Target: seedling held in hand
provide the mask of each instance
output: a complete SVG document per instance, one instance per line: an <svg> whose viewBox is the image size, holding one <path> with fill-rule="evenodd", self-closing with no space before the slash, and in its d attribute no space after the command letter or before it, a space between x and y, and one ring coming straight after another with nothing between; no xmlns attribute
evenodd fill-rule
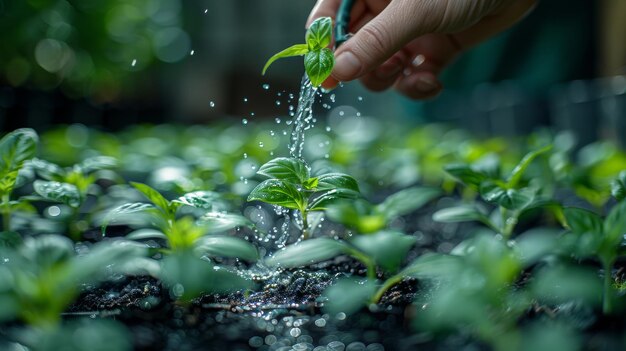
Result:
<svg viewBox="0 0 626 351"><path fill-rule="evenodd" d="M301 160L293 158L276 158L261 166L257 173L270 179L264 181L254 188L249 196L248 201L259 201L300 211L302 219L302 230L304 239L308 239L310 235L308 220L308 213L312 211L323 211L331 204L341 199L355 199L360 197L359 187L355 179L348 175L340 173L329 173L311 177L309 167Z"/></svg>
<svg viewBox="0 0 626 351"><path fill-rule="evenodd" d="M329 16L316 19L307 30L306 35L306 44L296 44L274 55L268 60L263 69L263 76L271 64L278 59L283 58L297 56L305 56L304 60L305 70L312 85L316 87L323 83L330 75L334 64L334 57L333 53L328 47L332 38L332 20Z"/></svg>

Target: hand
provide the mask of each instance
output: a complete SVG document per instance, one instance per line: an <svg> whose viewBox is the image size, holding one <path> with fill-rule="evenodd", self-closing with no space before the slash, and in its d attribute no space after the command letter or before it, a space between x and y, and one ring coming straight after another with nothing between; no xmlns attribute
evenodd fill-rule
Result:
<svg viewBox="0 0 626 351"><path fill-rule="evenodd" d="M374 91L381 91L392 87L409 97L415 99L423 99L435 96L441 91L442 85L436 76L462 51L510 27L533 8L536 0L357 0L352 10L349 31L355 35L339 47L335 53L336 62L331 76L322 86L326 88L333 88L341 81L349 81L359 78L366 87ZM326 16L335 19L341 0L318 0L307 21L307 27L316 18Z"/></svg>

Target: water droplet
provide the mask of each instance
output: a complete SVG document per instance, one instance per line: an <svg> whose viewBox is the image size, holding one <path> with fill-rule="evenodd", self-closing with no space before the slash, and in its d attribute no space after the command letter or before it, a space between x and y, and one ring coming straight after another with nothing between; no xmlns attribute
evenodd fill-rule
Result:
<svg viewBox="0 0 626 351"><path fill-rule="evenodd" d="M137 62L137 60L135 59L133 59L131 65L133 67L135 67Z"/></svg>
<svg viewBox="0 0 626 351"><path fill-rule="evenodd" d="M209 107L213 107L211 108L215 107L215 103L212 101L210 101L209 105L211 106Z"/></svg>
<svg viewBox="0 0 626 351"><path fill-rule="evenodd" d="M276 124L280 124L281 123L281 119L279 118L275 118L275 120Z"/></svg>
<svg viewBox="0 0 626 351"><path fill-rule="evenodd" d="M245 98L243 99L244 103L248 102L248 98Z"/></svg>
<svg viewBox="0 0 626 351"><path fill-rule="evenodd" d="M196 50L191 50L190 53L190 55L194 55L195 51Z"/></svg>
<svg viewBox="0 0 626 351"><path fill-rule="evenodd" d="M331 127L329 126L327 126L326 129L327 132L331 132Z"/></svg>
<svg viewBox="0 0 626 351"><path fill-rule="evenodd" d="M242 118L242 123L243 125L247 125L248 124L248 120L244 118L243 120Z"/></svg>
<svg viewBox="0 0 626 351"><path fill-rule="evenodd" d="M263 142L259 142L259 147L262 148L264 147L264 143Z"/></svg>
<svg viewBox="0 0 626 351"><path fill-rule="evenodd" d="M267 84L263 84L262 87L264 90L268 90L270 87L270 85L266 83Z"/></svg>
<svg viewBox="0 0 626 351"><path fill-rule="evenodd" d="M339 116L344 116L345 114L345 112L344 111L340 111L339 114Z"/></svg>
<svg viewBox="0 0 626 351"><path fill-rule="evenodd" d="M281 102L278 100L276 100L275 103L278 107L279 106L281 105Z"/></svg>
<svg viewBox="0 0 626 351"><path fill-rule="evenodd" d="M362 96L358 96L357 99L359 101L363 101L363 97Z"/></svg>
<svg viewBox="0 0 626 351"><path fill-rule="evenodd" d="M60 215L61 211L61 209L57 206L50 206L48 209L48 214L52 217L56 217Z"/></svg>
<svg viewBox="0 0 626 351"><path fill-rule="evenodd" d="M248 157L247 153L244 153L243 155L244 159L247 159Z"/></svg>

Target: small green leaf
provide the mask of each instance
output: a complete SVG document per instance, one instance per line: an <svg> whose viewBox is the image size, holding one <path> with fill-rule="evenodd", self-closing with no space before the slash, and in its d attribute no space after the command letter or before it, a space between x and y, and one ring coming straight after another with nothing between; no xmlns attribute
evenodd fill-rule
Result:
<svg viewBox="0 0 626 351"><path fill-rule="evenodd" d="M158 191L147 185L142 183L134 182L129 182L133 187L139 191L150 201L164 212L169 214L169 201L162 196Z"/></svg>
<svg viewBox="0 0 626 351"><path fill-rule="evenodd" d="M519 189L506 189L494 182L488 181L482 183L479 189L479 191L483 199L489 203L496 204L505 208L513 210L522 210L531 204L535 197L535 191L529 188Z"/></svg>
<svg viewBox="0 0 626 351"><path fill-rule="evenodd" d="M107 214L103 220L102 225L102 232L104 236L106 233L106 228L109 224L117 219L122 216L151 211L157 211L157 208L153 204L143 203L127 203L116 208L111 211Z"/></svg>
<svg viewBox="0 0 626 351"><path fill-rule="evenodd" d="M442 194L439 189L423 187L414 187L399 191L386 198L382 203L377 206L379 211L385 214L389 218L393 218L411 213L411 212L415 211Z"/></svg>
<svg viewBox="0 0 626 351"><path fill-rule="evenodd" d="M203 255L207 255L213 257L226 257L237 258L252 262L253 262L259 259L259 254L255 246L244 240L236 237L218 236L204 236L197 241L194 251L202 256Z"/></svg>
<svg viewBox="0 0 626 351"><path fill-rule="evenodd" d="M404 277L411 277L419 279L444 279L451 276L462 268L461 260L456 256L431 253L426 253L415 260L402 270L398 275Z"/></svg>
<svg viewBox="0 0 626 351"><path fill-rule="evenodd" d="M33 158L28 164L28 166L32 167L39 176L47 180L56 181L63 181L66 175L66 171L61 167L55 164L38 158Z"/></svg>
<svg viewBox="0 0 626 351"><path fill-rule="evenodd" d="M340 188L327 191L319 195L312 200L306 208L310 211L319 211L327 209L330 205L335 203L340 200L349 199L358 199L361 195L359 192L347 189Z"/></svg>
<svg viewBox="0 0 626 351"><path fill-rule="evenodd" d="M212 210L216 202L220 199L220 195L217 193L209 191L197 191L195 192L188 193L172 201L172 203L176 203L200 209L208 210Z"/></svg>
<svg viewBox="0 0 626 351"><path fill-rule="evenodd" d="M433 220L439 222L450 223L472 221L479 221L481 222L488 221L488 218L481 212L476 208L472 206L458 206L439 210L433 214Z"/></svg>
<svg viewBox="0 0 626 351"><path fill-rule="evenodd" d="M331 74L334 64L334 54L329 48L325 48L320 50L310 51L305 55L304 66L305 64L305 70L313 86L317 87L323 83Z"/></svg>
<svg viewBox="0 0 626 351"><path fill-rule="evenodd" d="M247 200L250 201L255 201L255 200L281 206L292 209L301 209L304 205L305 201L301 193L292 184L275 179L269 179L256 186L252 191Z"/></svg>
<svg viewBox="0 0 626 351"><path fill-rule="evenodd" d="M19 171L22 167L25 161L34 157L37 150L38 136L34 130L25 128L16 130L4 136L0 141L0 194L10 193L13 189L15 185Z"/></svg>
<svg viewBox="0 0 626 351"><path fill-rule="evenodd" d="M99 170L116 168L118 166L118 162L115 158L107 156L97 156L91 157L86 159L82 162L76 166L82 173L88 173Z"/></svg>
<svg viewBox="0 0 626 351"><path fill-rule="evenodd" d="M377 265L389 272L396 271L404 259L411 247L415 244L416 240L415 236L409 236L402 233L391 231L382 231L372 235L360 235L353 238L350 242L360 250L369 256L373 258Z"/></svg>
<svg viewBox="0 0 626 351"><path fill-rule="evenodd" d="M126 235L125 238L131 240L139 240L154 239L167 240L167 236L162 232L158 230L146 228L142 229L136 230Z"/></svg>
<svg viewBox="0 0 626 351"><path fill-rule="evenodd" d="M288 246L284 249L277 252L265 262L271 266L279 266L287 268L301 267L327 260L335 257L346 252L346 244L339 241L327 238L317 238L304 241Z"/></svg>
<svg viewBox="0 0 626 351"><path fill-rule="evenodd" d="M443 168L445 171L464 184L469 187L477 190L482 182L490 178L488 175L480 171L475 170L471 167L467 165L459 164L455 164L453 165L449 165Z"/></svg>
<svg viewBox="0 0 626 351"><path fill-rule="evenodd" d="M324 312L333 315L343 312L348 315L354 314L367 305L376 291L376 282L372 280L348 278L342 278L325 290L323 294L327 299L323 307Z"/></svg>
<svg viewBox="0 0 626 351"><path fill-rule="evenodd" d="M291 57L298 56L302 56L308 53L309 51L308 45L304 44L296 44L272 56L266 63L263 69L262 73L264 76L266 71L273 62L281 58Z"/></svg>
<svg viewBox="0 0 626 351"><path fill-rule="evenodd" d="M622 201L626 196L626 171L621 171L617 179L613 180L611 183L611 193L614 198L618 201Z"/></svg>
<svg viewBox="0 0 626 351"><path fill-rule="evenodd" d="M512 171L507 182L507 188L513 188L517 187L524 173L533 160L539 156L552 150L552 144L526 154L517 166Z"/></svg>
<svg viewBox="0 0 626 351"><path fill-rule="evenodd" d="M306 42L310 50L319 50L325 48L330 44L332 37L332 19L329 17L322 17L315 20L309 27L306 32Z"/></svg>
<svg viewBox="0 0 626 351"><path fill-rule="evenodd" d="M385 227L387 223L387 219L386 215L377 211L373 205L363 199L347 199L345 200L336 202L328 205L325 211L328 218L333 221L355 229L362 234L366 234L376 232Z"/></svg>
<svg viewBox="0 0 626 351"><path fill-rule="evenodd" d="M246 217L236 214L217 212L212 212L204 214L198 221L197 224L203 226L210 228L212 232L222 232L230 230L239 227L245 227L254 228L254 224L249 220Z"/></svg>
<svg viewBox="0 0 626 351"><path fill-rule="evenodd" d="M311 178L307 179L309 180L304 181L302 185L303 185L305 189L310 190L316 190L316 189L318 186L319 182L319 178L318 177L315 177Z"/></svg>
<svg viewBox="0 0 626 351"><path fill-rule="evenodd" d="M603 222L600 216L590 211L583 209L570 207L563 210L567 223L571 231L576 234L582 234L589 233L595 235L601 236L603 232Z"/></svg>
<svg viewBox="0 0 626 351"><path fill-rule="evenodd" d="M19 233L10 231L2 231L4 232L0 232L0 248L15 248L19 247L22 243L23 241L21 236Z"/></svg>
<svg viewBox="0 0 626 351"><path fill-rule="evenodd" d="M343 189L350 190L356 192L360 192L358 184L356 180L352 177L346 174L338 173L329 173L318 176L317 191L331 190L338 189Z"/></svg>
<svg viewBox="0 0 626 351"><path fill-rule="evenodd" d="M64 183L53 181L46 181L36 180L33 185L35 192L45 199L63 203L71 207L78 208L81 204L82 200L79 192L76 186L72 184Z"/></svg>
<svg viewBox="0 0 626 351"><path fill-rule="evenodd" d="M620 202L612 208L604 222L604 226L603 227L605 236L604 245L604 250L617 251L617 249L626 234L626 202Z"/></svg>
<svg viewBox="0 0 626 351"><path fill-rule="evenodd" d="M295 158L279 157L281 158L276 158L266 163L260 167L257 173L263 176L265 176L271 179L276 179L299 185L302 184L308 180L310 176L309 169L303 161Z"/></svg>

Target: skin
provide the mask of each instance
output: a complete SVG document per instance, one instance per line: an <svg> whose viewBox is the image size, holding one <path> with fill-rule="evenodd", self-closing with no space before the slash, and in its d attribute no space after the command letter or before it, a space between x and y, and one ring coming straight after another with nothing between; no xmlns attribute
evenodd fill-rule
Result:
<svg viewBox="0 0 626 351"><path fill-rule="evenodd" d="M349 31L355 34L335 51L336 62L330 78L322 84L324 88L331 89L337 86L338 82L359 79L365 87L373 91L381 91L392 88L412 99L429 99L439 94L443 87L438 78L439 73L465 50L507 29L521 19L534 7L536 0L357 0L352 10ZM307 27L317 18L327 16L334 19L342 0L318 0L307 21Z"/></svg>

